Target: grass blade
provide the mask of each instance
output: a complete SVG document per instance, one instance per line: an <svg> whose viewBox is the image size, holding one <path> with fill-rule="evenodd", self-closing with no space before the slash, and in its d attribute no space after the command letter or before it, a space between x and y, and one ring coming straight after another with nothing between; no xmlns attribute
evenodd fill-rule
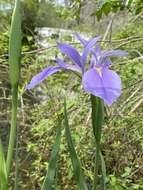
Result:
<svg viewBox="0 0 143 190"><path fill-rule="evenodd" d="M7 176L6 165L4 155L2 144L1 139L0 141L0 189L3 190L8 190L8 183Z"/></svg>
<svg viewBox="0 0 143 190"><path fill-rule="evenodd" d="M13 157L14 148L16 136L16 131L17 125L16 127L17 115L17 110L18 92L18 84L20 76L20 65L21 47L21 2L20 0L16 0L12 18L11 29L10 35L9 50L9 55L10 73L10 80L12 88L12 106L11 125L10 134L8 150L6 163L7 169L7 175L9 176L11 165Z"/></svg>
<svg viewBox="0 0 143 190"><path fill-rule="evenodd" d="M65 118L64 122L65 128L66 137L67 141L70 154L71 159L74 172L75 177L76 177L78 189L81 190L86 190L88 189L85 183L83 174L80 162L78 158L73 144L71 135L69 126L67 113L66 104L66 100L65 98L64 105L64 120Z"/></svg>
<svg viewBox="0 0 143 190"><path fill-rule="evenodd" d="M57 164L58 155L60 147L61 137L61 128L59 127L58 126L57 133L54 145L53 146L53 147L50 160L49 163L49 165L46 177L45 178L43 185L41 190L51 190L54 183L56 172L57 166L56 162Z"/></svg>

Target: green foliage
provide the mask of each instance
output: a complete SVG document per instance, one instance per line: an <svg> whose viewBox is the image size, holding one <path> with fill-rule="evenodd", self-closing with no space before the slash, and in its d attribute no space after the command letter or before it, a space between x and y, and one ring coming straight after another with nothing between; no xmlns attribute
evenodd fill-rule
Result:
<svg viewBox="0 0 143 190"><path fill-rule="evenodd" d="M48 166L47 160L50 160L52 145L55 139L55 130L58 126L59 120L63 119L63 94L67 93L68 101L67 105L69 113L69 121L72 138L82 164L87 183L91 189L90 185L93 181L93 173L94 163L90 162L95 159L94 139L92 132L90 114L90 99L88 95L84 94L80 85L78 78L69 73L60 72L46 80L40 85L33 90L26 92L21 98L21 102L19 112L19 126L20 136L19 161L20 163L19 188L25 190L31 188L32 190L41 189ZM142 178L143 174L142 165L142 158L143 142L142 138L143 130L143 122L142 117L143 109L141 105L131 112L142 98L142 78L143 74L142 63L142 59L137 59L143 54L143 44L141 40L139 41L131 42L120 47L129 52L129 56L121 60L113 59L114 64L113 67L121 76L123 83L123 93L119 101L110 108L106 108L105 123L103 129L103 134L101 144L102 151L107 167L107 176L106 180L107 186L107 190L143 190L143 185ZM76 190L76 183L70 158L68 155L68 149L65 136L62 133L60 148L60 152L58 160L58 170L56 173L56 179L55 190ZM50 49L40 54L28 54L23 56L22 65L22 74L21 89L24 88L22 83L27 83L31 78L35 74L47 66L55 63L49 59L59 53L58 49ZM143 26L142 20L136 20L134 23L130 23L119 31L113 38L118 39L122 39L134 36L142 36ZM4 85L9 89L9 83L5 76L5 69L7 72L7 57L5 56L0 58L1 63L0 74L1 96L3 96L5 90ZM7 43L8 45L8 33L0 33L0 54L2 55L8 52ZM1 109L4 113L5 117L5 121L10 117L8 111L9 105L10 93L6 91L5 100L0 102ZM66 8L62 13L63 8L58 8L57 14L61 14L62 19L69 16ZM23 51L30 51L31 37L28 33L28 45L23 46ZM105 4L103 14L108 14L109 10L109 6ZM64 35L63 41L72 39L68 35ZM128 98L139 88L138 92L128 100ZM55 37L49 40L49 42L55 43ZM13 172L10 179L13 188ZM5 130L8 128L9 124L3 126ZM110 48L117 47L113 43L113 47L109 44ZM37 45L32 45L33 50ZM20 113L24 112L24 116ZM45 23L47 22L42 18ZM3 115L1 121L2 123ZM23 108L22 106L23 99Z"/></svg>
<svg viewBox="0 0 143 190"><path fill-rule="evenodd" d="M37 26L40 27L60 27L62 23L63 20L60 18L57 10L58 8L53 3L49 2L42 2L39 4L39 8L37 14L36 12L37 16ZM60 10L61 12L61 9Z"/></svg>
<svg viewBox="0 0 143 190"><path fill-rule="evenodd" d="M12 89L12 97L11 120L11 125L9 139L9 143L8 147L6 164L7 170L7 175L9 176L13 158L15 141L16 141L17 125L17 114L18 90L18 86L20 75L20 66L21 48L21 4L20 0L16 0L15 5L15 6L12 17L11 27L9 45L9 55L10 73L10 81Z"/></svg>
<svg viewBox="0 0 143 190"><path fill-rule="evenodd" d="M102 168L105 168L105 162L103 167L103 162L104 162L100 147L102 130L104 118L104 105L103 101L99 98L92 95L91 94L91 98L92 116L92 126L95 139L96 147L95 163L94 172L94 182L93 189L96 190L98 186L99 176L99 171L100 160L102 160L101 165L101 170L104 177L102 178L102 182L99 183L101 186L103 190L106 190L106 182L105 169Z"/></svg>
<svg viewBox="0 0 143 190"><path fill-rule="evenodd" d="M21 32L21 4L19 0L17 0L16 3L12 18L11 27L10 35L9 46L9 55L10 73L10 79L12 87L17 87L20 75L20 67L21 49L21 43L22 39Z"/></svg>
<svg viewBox="0 0 143 190"><path fill-rule="evenodd" d="M77 185L79 190L87 190L87 187L85 183L83 174L80 162L76 153L72 139L69 126L67 111L66 102L66 98L64 101L64 122L65 128L66 138L70 154L71 159L74 172L75 178L76 176Z"/></svg>
<svg viewBox="0 0 143 190"><path fill-rule="evenodd" d="M39 9L39 5L38 0L26 0L22 2L22 11L23 15L22 20L22 25L23 37L24 41L28 42L27 41L26 39L27 37L28 36L32 36L34 39L35 29L37 25L37 19L38 15L37 14Z"/></svg>
<svg viewBox="0 0 143 190"><path fill-rule="evenodd" d="M0 184L1 190L8 190L8 180L7 175L6 164L4 154L1 139L0 142Z"/></svg>
<svg viewBox="0 0 143 190"><path fill-rule="evenodd" d="M55 179L56 172L57 168L57 162L58 154L60 146L61 138L61 132L62 128L60 127L58 127L57 132L57 133L54 145L53 146L51 156L49 162L49 164L47 174L44 181L42 188L42 190L51 190L53 186Z"/></svg>
<svg viewBox="0 0 143 190"><path fill-rule="evenodd" d="M106 0L101 3L99 0L99 5L98 10L97 10L90 15L94 16L95 14L96 18L97 16L98 22L102 17L104 13L107 17L107 15L112 12L112 13L116 13L118 11L122 11L126 9L130 12L131 12L137 15L137 14L141 13L141 12L143 9L143 4L142 0L137 0L135 1L131 0L127 1L127 3L123 2L125 1L115 0L117 1L113 0Z"/></svg>

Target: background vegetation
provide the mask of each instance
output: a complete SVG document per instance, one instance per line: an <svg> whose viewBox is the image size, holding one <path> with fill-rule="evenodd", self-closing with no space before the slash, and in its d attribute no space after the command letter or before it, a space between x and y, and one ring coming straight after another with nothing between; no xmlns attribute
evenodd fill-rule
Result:
<svg viewBox="0 0 143 190"><path fill-rule="evenodd" d="M63 106L63 94L68 95L68 109L70 116L70 124L75 145L89 184L93 179L92 172L94 164L90 161L94 158L93 140L90 117L90 106L89 95L82 92L82 88L76 77L69 73L60 73L44 81L41 85L30 91L25 92L24 87L30 80L32 76L47 66L55 63L55 56L60 54L56 48L48 48L55 45L57 41L67 41L70 43L75 43L80 50L80 45L74 40L70 30L79 32L88 37L98 35L103 36L103 41L100 42L104 49L123 49L129 52L129 57L122 59L113 59L114 64L113 67L121 76L123 83L123 92L121 98L110 108L106 107L106 114L102 140L102 148L107 167L107 185L109 190L143 190L143 184L143 94L143 13L142 11L143 5L142 1L137 1L133 4L125 7L125 1L83 1L77 0L67 1L25 0L23 3L23 21L22 74L19 91L18 130L18 136L19 142L18 146L19 160L19 172L20 184L19 189L26 190L32 189L37 190L40 188L45 176L52 145L55 138L55 130L62 118ZM1 18L0 27L0 111L0 134L6 151L9 131L10 105L11 98L10 91L10 84L8 76L9 69L8 62L8 46L10 22L14 1L0 0L0 14ZM67 153L67 149L63 130L58 168L56 190L76 190L70 159ZM59 28L52 31L49 36L40 35L38 30L46 27ZM14 169L11 178L11 188L13 183ZM43 47L42 40L49 44ZM58 29L68 29L65 31Z"/></svg>

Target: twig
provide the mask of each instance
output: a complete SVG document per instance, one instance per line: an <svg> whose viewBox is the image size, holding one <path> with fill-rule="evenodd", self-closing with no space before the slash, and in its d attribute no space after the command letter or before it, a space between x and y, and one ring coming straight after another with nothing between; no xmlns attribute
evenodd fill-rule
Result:
<svg viewBox="0 0 143 190"><path fill-rule="evenodd" d="M128 60L121 62L120 62L116 64L120 65L124 64L122 65L132 63L134 61L143 60L143 56L139 56L141 57L137 57L133 59L126 61ZM131 62L130 63L130 61L131 61Z"/></svg>
<svg viewBox="0 0 143 190"><path fill-rule="evenodd" d="M114 48L115 49L117 49L130 43L139 41L143 40L143 37L138 38L132 39L131 40L123 42L123 43Z"/></svg>
<svg viewBox="0 0 143 190"><path fill-rule="evenodd" d="M137 102L133 108L129 113L130 114L131 114L137 110L143 103L143 98L141 99Z"/></svg>
<svg viewBox="0 0 143 190"><path fill-rule="evenodd" d="M122 105L119 109L121 113L122 112L123 112L125 108L127 103L136 95L141 88L141 86L139 86L129 97Z"/></svg>
<svg viewBox="0 0 143 190"><path fill-rule="evenodd" d="M110 20L104 35L102 40L103 40L104 42L107 37L111 27L112 27L113 19L114 19L114 15L112 15L112 18Z"/></svg>

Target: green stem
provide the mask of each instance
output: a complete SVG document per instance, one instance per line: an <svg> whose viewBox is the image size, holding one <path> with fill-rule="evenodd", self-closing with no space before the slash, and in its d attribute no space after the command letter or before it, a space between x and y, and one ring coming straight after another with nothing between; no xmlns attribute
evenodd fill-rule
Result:
<svg viewBox="0 0 143 190"><path fill-rule="evenodd" d="M99 178L98 177L99 172L100 158L100 144L101 138L102 126L104 118L104 106L103 101L99 98L92 95L91 94L91 98L92 114L92 123L93 131L95 139L96 147L96 152L94 171L94 175L93 190L97 190Z"/></svg>
<svg viewBox="0 0 143 190"><path fill-rule="evenodd" d="M98 175L100 160L100 154L99 156L100 151L100 143L98 144L97 142L96 145L96 152L95 157L96 155L95 160L94 173L94 179L93 186L93 190L96 190L98 185Z"/></svg>
<svg viewBox="0 0 143 190"><path fill-rule="evenodd" d="M16 146L15 159L15 179L14 190L18 190L18 185L19 187L18 182L18 169L19 165L18 160L19 162L18 155L18 128L17 126L16 135Z"/></svg>
<svg viewBox="0 0 143 190"><path fill-rule="evenodd" d="M17 87L13 87L12 90L12 106L11 121L10 135L9 142L7 157L6 163L7 169L7 176L9 176L11 165L13 157L14 151L14 147L16 139L17 123L16 125L17 119L17 110L18 94L18 87L16 86Z"/></svg>

